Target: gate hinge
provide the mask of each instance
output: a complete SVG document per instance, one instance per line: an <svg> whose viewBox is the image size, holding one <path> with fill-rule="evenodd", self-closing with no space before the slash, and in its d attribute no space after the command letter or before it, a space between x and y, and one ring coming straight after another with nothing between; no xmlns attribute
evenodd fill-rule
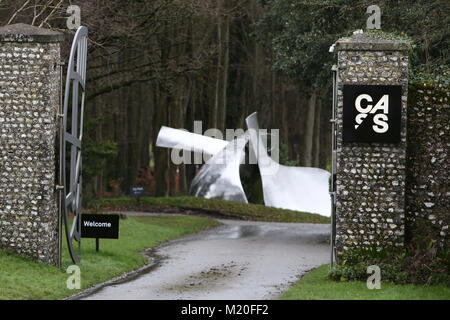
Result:
<svg viewBox="0 0 450 320"><path fill-rule="evenodd" d="M64 186L58 185L54 186L56 187L56 190L63 190L64 188Z"/></svg>

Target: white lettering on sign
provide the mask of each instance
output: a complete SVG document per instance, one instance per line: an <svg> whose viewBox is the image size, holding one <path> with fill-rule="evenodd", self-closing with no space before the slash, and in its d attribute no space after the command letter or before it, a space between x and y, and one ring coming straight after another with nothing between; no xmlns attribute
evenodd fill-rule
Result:
<svg viewBox="0 0 450 320"><path fill-rule="evenodd" d="M355 101L355 106L358 112L365 114L369 112L371 110L372 106L373 105L369 104L372 100L371 96L366 94L362 94L358 96ZM362 100L366 100L368 103L366 109L361 107L361 102Z"/></svg>
<svg viewBox="0 0 450 320"><path fill-rule="evenodd" d="M388 131L389 127L387 123L388 119L388 116L385 114L376 114L373 119L374 122L373 129L376 133L384 133Z"/></svg>
<svg viewBox="0 0 450 320"><path fill-rule="evenodd" d="M388 106L389 96L387 95L383 95L382 97L375 106L370 112L372 114L379 110L382 110L384 114L387 114L388 112Z"/></svg>
<svg viewBox="0 0 450 320"><path fill-rule="evenodd" d="M373 107L373 100L371 96L367 94L360 94L355 101L355 107L359 114L355 118L355 128L356 130L359 126L367 116L368 113L373 114L378 111L382 111L384 113L378 113L374 115L373 120L374 124L372 127L375 133L384 133L388 131L389 127L387 121L388 121L389 103L389 95L383 95L379 101ZM362 101L367 101L366 108L361 106Z"/></svg>
<svg viewBox="0 0 450 320"><path fill-rule="evenodd" d="M106 227L110 228L111 227L111 223L107 222L85 221L83 221L85 227Z"/></svg>

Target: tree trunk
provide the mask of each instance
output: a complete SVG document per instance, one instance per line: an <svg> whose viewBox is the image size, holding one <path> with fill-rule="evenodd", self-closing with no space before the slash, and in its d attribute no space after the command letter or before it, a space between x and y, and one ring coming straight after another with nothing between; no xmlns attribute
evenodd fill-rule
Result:
<svg viewBox="0 0 450 320"><path fill-rule="evenodd" d="M316 167L320 167L319 161L320 159L320 152L321 146L320 142L321 130L321 114L322 104L322 100L320 97L317 99L315 116L314 135L314 153L313 166Z"/></svg>
<svg viewBox="0 0 450 320"><path fill-rule="evenodd" d="M155 147L154 150L155 166L156 196L166 196L168 187L167 162L167 149L165 148ZM154 121L154 126L156 134L153 135L153 145L156 146L157 133L161 126L167 124L167 114L166 110L167 106L167 97L165 92L162 89L159 95L159 100L157 104Z"/></svg>
<svg viewBox="0 0 450 320"><path fill-rule="evenodd" d="M223 54L222 58L221 79L221 99L219 107L220 116L218 121L219 129L223 132L225 132L226 126L227 102L228 75L229 69L229 36L230 18L228 14L225 18L224 27L222 29L224 33L222 38L223 42Z"/></svg>
<svg viewBox="0 0 450 320"><path fill-rule="evenodd" d="M281 125L283 137L282 138L283 143L289 146L292 144L290 144L289 133L289 121L288 110L286 100L286 89L282 82L283 81L280 81L278 86L279 90L279 95L280 105L279 107L281 111Z"/></svg>
<svg viewBox="0 0 450 320"><path fill-rule="evenodd" d="M222 41L222 18L219 14L217 26L217 49L218 51L217 56L216 73L216 77L214 95L214 104L212 109L210 112L210 122L209 124L210 128L218 128L218 123L219 107L221 99L220 100L221 82L221 75L223 50Z"/></svg>
<svg viewBox="0 0 450 320"><path fill-rule="evenodd" d="M303 166L310 167L312 166L313 157L312 156L313 139L314 131L315 118L316 98L316 91L312 90L308 105L306 120L306 124L304 138L304 149Z"/></svg>

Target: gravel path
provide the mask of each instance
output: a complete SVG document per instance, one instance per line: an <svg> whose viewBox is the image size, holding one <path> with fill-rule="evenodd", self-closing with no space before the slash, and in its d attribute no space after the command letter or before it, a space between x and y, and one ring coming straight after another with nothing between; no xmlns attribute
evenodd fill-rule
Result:
<svg viewBox="0 0 450 320"><path fill-rule="evenodd" d="M329 246L325 241L329 239L330 225L313 224L252 222L229 220L219 220L223 226L169 242L149 252L152 265L134 276L110 282L105 286L88 291L77 298L90 299L225 299L275 299L306 272L315 267L329 262Z"/></svg>

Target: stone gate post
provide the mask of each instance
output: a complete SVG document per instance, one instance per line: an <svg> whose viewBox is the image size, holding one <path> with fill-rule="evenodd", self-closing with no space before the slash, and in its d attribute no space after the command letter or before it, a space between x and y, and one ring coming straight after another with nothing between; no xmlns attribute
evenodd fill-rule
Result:
<svg viewBox="0 0 450 320"><path fill-rule="evenodd" d="M404 246L405 214L405 167L406 145L406 116L408 81L408 57L409 43L403 40L379 39L369 33L356 35L338 40L336 46L338 57L336 130L336 240L335 245L337 262L350 248L372 248L378 250L385 248Z"/></svg>
<svg viewBox="0 0 450 320"><path fill-rule="evenodd" d="M57 114L60 96L60 73L58 65L60 58L60 43L63 39L63 34L56 32L23 24L0 27L0 248L9 249L22 255L54 265L58 264L58 224L57 201L55 190L56 173L55 152L55 140L57 132Z"/></svg>

